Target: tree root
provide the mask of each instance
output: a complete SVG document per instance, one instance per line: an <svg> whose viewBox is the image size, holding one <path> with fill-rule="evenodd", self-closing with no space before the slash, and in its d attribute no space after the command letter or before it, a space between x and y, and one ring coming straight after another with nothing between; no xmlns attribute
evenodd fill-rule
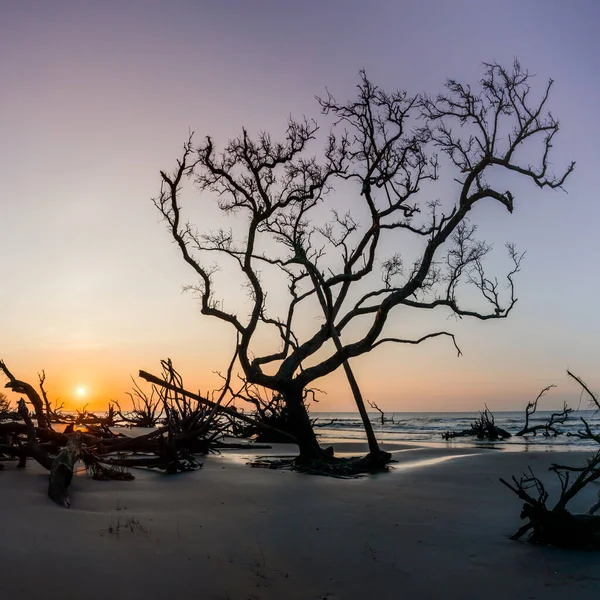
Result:
<svg viewBox="0 0 600 600"><path fill-rule="evenodd" d="M592 549L600 549L600 516L583 515L579 514L574 515L566 510L552 511L540 506L535 507L528 504L524 504L521 517L530 521L510 538L517 540L530 530L531 530L527 540L531 543L541 545L550 545L565 548Z"/></svg>
<svg viewBox="0 0 600 600"><path fill-rule="evenodd" d="M309 474L341 478L355 478L365 474L384 472L388 470L388 466L392 459L391 454L381 450L377 455L368 454L362 457L338 458L324 451L321 457L315 458L309 458L301 456L294 458L279 458L261 457L246 464L254 468L287 469Z"/></svg>

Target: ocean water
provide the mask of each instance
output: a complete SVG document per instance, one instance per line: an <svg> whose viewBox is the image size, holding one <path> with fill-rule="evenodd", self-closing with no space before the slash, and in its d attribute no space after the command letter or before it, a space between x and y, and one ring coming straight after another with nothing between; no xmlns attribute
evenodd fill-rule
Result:
<svg viewBox="0 0 600 600"><path fill-rule="evenodd" d="M600 445L592 441L582 440L572 435L583 429L582 417L589 423L592 430L600 434L600 415L599 411L581 410L572 412L565 424L555 426L562 434L557 436L546 437L540 432L535 436L518 437L514 436L524 425L524 411L510 412L494 412L495 424L513 434L512 438L499 442L478 441L473 437L458 438L448 441L442 440L442 434L447 431L456 431L469 428L471 423L479 416L479 412L409 413L386 413L386 419L393 418L393 422L387 420L382 426L380 413L368 413L377 437L382 442L392 442L423 443L454 447L475 446L482 446L525 451L534 449L561 450L600 450ZM316 419L317 433L321 439L333 441L343 439L366 440L359 413L311 412L311 418ZM553 411L539 411L530 418L530 426L546 423Z"/></svg>

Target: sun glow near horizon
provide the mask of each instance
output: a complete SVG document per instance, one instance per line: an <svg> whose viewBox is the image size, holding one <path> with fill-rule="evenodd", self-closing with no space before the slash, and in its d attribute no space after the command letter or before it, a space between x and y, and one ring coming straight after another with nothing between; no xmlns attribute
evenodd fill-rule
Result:
<svg viewBox="0 0 600 600"><path fill-rule="evenodd" d="M75 395L76 399L81 401L87 398L89 394L88 389L85 385L80 385L75 388Z"/></svg>

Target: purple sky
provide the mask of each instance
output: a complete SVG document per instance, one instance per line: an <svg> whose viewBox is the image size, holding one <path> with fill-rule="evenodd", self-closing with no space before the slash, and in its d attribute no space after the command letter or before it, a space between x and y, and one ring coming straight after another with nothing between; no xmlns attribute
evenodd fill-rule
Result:
<svg viewBox="0 0 600 600"><path fill-rule="evenodd" d="M578 396L563 372L568 366L600 390L597 362L600 354L598 200L600 78L599 3L594 0L482 1L310 1L130 2L0 2L0 167L2 175L0 222L1 283L0 288L0 354L20 377L32 379L45 367L51 392L69 400L76 386L86 386L94 403L128 390L128 375L142 368L155 371L158 359L170 355L192 387L210 388L215 382L212 370L225 368L233 340L230 330L199 315L196 302L180 288L195 281L176 253L149 199L159 191L159 169L171 169L190 128L200 137L210 133L221 146L242 127L281 132L289 115L319 115L314 97L327 87L341 100L353 95L360 67L380 86L437 93L447 76L476 83L484 60L510 64L517 55L524 67L537 74L540 88L550 76L556 81L550 107L563 126L555 146L557 168L574 158L578 168L567 184L567 192L540 193L532 186L517 186L516 210L512 217L482 206L474 217L482 232L498 246L508 239L529 252L518 285L519 304L508 321L488 323L465 321L443 325L457 332L464 355L460 360L444 340L407 348L389 347L353 363L365 395L385 408L399 410L466 410L480 408L484 401L497 410L520 407L548 383L560 384L551 403ZM329 392L322 410L352 409L342 375L318 383Z"/></svg>

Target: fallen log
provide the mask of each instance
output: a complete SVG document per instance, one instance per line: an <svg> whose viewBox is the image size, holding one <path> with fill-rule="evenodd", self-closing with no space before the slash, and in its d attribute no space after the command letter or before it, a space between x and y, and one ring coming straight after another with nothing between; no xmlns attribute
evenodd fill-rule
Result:
<svg viewBox="0 0 600 600"><path fill-rule="evenodd" d="M73 469L81 453L81 434L75 433L69 440L67 444L60 452L53 461L50 472L50 478L48 490L48 495L55 503L69 508L71 503L68 491L73 475Z"/></svg>
<svg viewBox="0 0 600 600"><path fill-rule="evenodd" d="M521 510L520 518L528 521L516 533L510 536L510 540L519 540L524 534L529 533L527 540L531 543L541 545L548 545L565 548L592 549L600 549L600 516L595 516L589 513L597 506L591 507L587 514L572 514L560 503L550 510L546 505L547 495L540 481L533 476L518 481L513 477L513 485L501 478L501 482L521 498L525 502ZM538 498L530 495L525 485L534 481L534 485L540 492Z"/></svg>
<svg viewBox="0 0 600 600"><path fill-rule="evenodd" d="M53 460L38 444L36 438L36 431L23 399L19 399L18 412L25 422L28 438L27 442L26 453L32 456L37 462L50 471L50 477L48 489L48 496L56 503L66 507L70 507L70 499L67 491L72 479L74 466L78 459L81 452L81 433L75 433L69 438L67 444Z"/></svg>

